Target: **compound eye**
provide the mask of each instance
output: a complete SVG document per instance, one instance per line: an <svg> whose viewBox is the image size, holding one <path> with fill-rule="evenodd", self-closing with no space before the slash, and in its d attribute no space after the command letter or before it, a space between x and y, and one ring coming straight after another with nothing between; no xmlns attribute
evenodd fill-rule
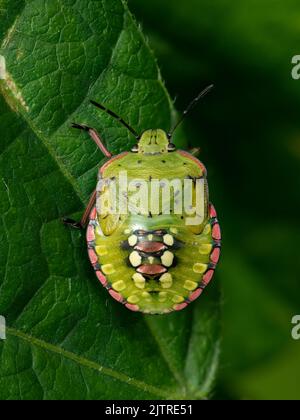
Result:
<svg viewBox="0 0 300 420"><path fill-rule="evenodd" d="M132 147L131 152L136 153L139 151L139 147L136 143L136 145Z"/></svg>
<svg viewBox="0 0 300 420"><path fill-rule="evenodd" d="M172 143L169 143L168 147L168 151L170 151L171 152L176 150L176 146Z"/></svg>

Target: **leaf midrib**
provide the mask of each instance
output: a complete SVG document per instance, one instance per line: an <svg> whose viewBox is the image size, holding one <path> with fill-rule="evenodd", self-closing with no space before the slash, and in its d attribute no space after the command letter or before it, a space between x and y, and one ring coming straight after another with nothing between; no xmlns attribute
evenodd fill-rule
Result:
<svg viewBox="0 0 300 420"><path fill-rule="evenodd" d="M95 362L89 360L75 354L67 351L59 347L29 335L19 330L12 328L8 328L8 334L12 335L39 347L44 349L66 357L74 362L91 369L96 370L121 381L127 383L128 380L133 385L140 389L147 388L148 392L152 392L164 398L168 398L179 399L186 398L186 395L176 396L171 394L174 392L168 392L147 384L141 381L131 378L126 375L100 365ZM51 145L49 141L29 118L26 112L19 108L19 112L22 118L32 132L42 143L65 178L72 187L76 195L84 207L85 204L85 197L78 185L76 180L56 155L55 150ZM170 372L184 393L188 392L188 388L183 372L178 371L166 353L159 339L150 326L145 317L142 318L150 331L152 336L158 347L160 353L163 359L166 363ZM172 114L171 101L158 71L158 75L157 82L162 86L170 105L170 110ZM125 11L135 24L134 20L124 1L122 0ZM85 97L81 103L74 112L75 113L86 98ZM102 72L97 78L94 84L100 79ZM143 37L142 38L144 44L149 48ZM114 51L115 47L112 47L112 56ZM19 13L16 20L20 17ZM51 137L58 131L56 130ZM122 33L124 26L120 32ZM93 85L89 89L90 92ZM3 96L5 96L2 91ZM65 121L62 125L66 123ZM195 398L195 396L190 398ZM117 43L119 38L118 36Z"/></svg>
<svg viewBox="0 0 300 420"><path fill-rule="evenodd" d="M38 347L48 352L58 355L75 363L85 368L93 370L104 375L112 378L143 391L167 399L172 399L179 400L183 398L183 396L175 393L173 390L168 391L146 383L137 379L128 376L112 368L108 368L93 361L57 346L32 336L17 329L13 328L7 327L6 331L7 335L17 338L28 343L33 346Z"/></svg>

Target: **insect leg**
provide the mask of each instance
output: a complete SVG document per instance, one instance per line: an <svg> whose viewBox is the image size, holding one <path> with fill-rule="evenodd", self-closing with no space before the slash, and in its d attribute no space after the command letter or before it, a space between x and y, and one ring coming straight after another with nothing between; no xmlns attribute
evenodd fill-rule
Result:
<svg viewBox="0 0 300 420"><path fill-rule="evenodd" d="M86 226L88 222L90 214L96 202L96 198L97 192L96 189L91 196L91 197L80 222L78 222L74 220L66 218L63 219L63 223L66 225L71 227L75 229L84 229Z"/></svg>
<svg viewBox="0 0 300 420"><path fill-rule="evenodd" d="M88 133L92 139L103 153L107 158L111 158L113 156L112 155L107 149L104 145L103 141L102 141L100 136L96 130L92 128L82 124L73 123L72 126L73 128L81 130L88 132Z"/></svg>

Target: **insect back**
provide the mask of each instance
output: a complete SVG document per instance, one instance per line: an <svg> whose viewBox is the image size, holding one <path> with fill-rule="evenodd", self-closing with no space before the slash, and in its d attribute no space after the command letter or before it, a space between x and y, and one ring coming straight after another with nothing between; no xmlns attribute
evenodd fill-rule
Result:
<svg viewBox="0 0 300 420"><path fill-rule="evenodd" d="M214 207L210 204L207 180L207 172L203 164L190 153L176 149L171 140L174 130L169 134L159 129L147 130L140 136L113 112L109 111L110 115L114 116L136 136L137 143L130 151L111 157L96 131L82 125L96 143L101 143L101 149L110 160L100 168L97 188L83 217L88 215L89 223L87 234L88 253L93 267L99 280L113 298L131 310L152 314L163 314L183 309L190 303L199 297L212 278L220 256L221 238L220 228ZM205 89L192 103L184 114L185 115L209 89ZM76 227L76 222L66 221ZM97 104L98 107L107 111L102 105Z"/></svg>

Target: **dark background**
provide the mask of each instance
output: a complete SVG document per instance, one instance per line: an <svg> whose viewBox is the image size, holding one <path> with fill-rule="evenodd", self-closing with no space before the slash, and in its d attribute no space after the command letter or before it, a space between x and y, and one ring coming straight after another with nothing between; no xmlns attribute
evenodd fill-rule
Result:
<svg viewBox="0 0 300 420"><path fill-rule="evenodd" d="M300 1L251 0L233 1L225 0L167 0L129 0L129 6L140 22L158 59L164 80L176 103L177 109L182 110L193 97L207 84L213 82L216 90L200 104L185 124L186 138L190 143L201 147L201 159L208 167L211 197L218 210L224 237L223 253L217 279L223 286L223 350L216 394L217 398L300 399L300 343L291 339L292 317L300 313L299 200L300 179L299 174L300 148L300 81L292 78L292 57L300 53Z"/></svg>

